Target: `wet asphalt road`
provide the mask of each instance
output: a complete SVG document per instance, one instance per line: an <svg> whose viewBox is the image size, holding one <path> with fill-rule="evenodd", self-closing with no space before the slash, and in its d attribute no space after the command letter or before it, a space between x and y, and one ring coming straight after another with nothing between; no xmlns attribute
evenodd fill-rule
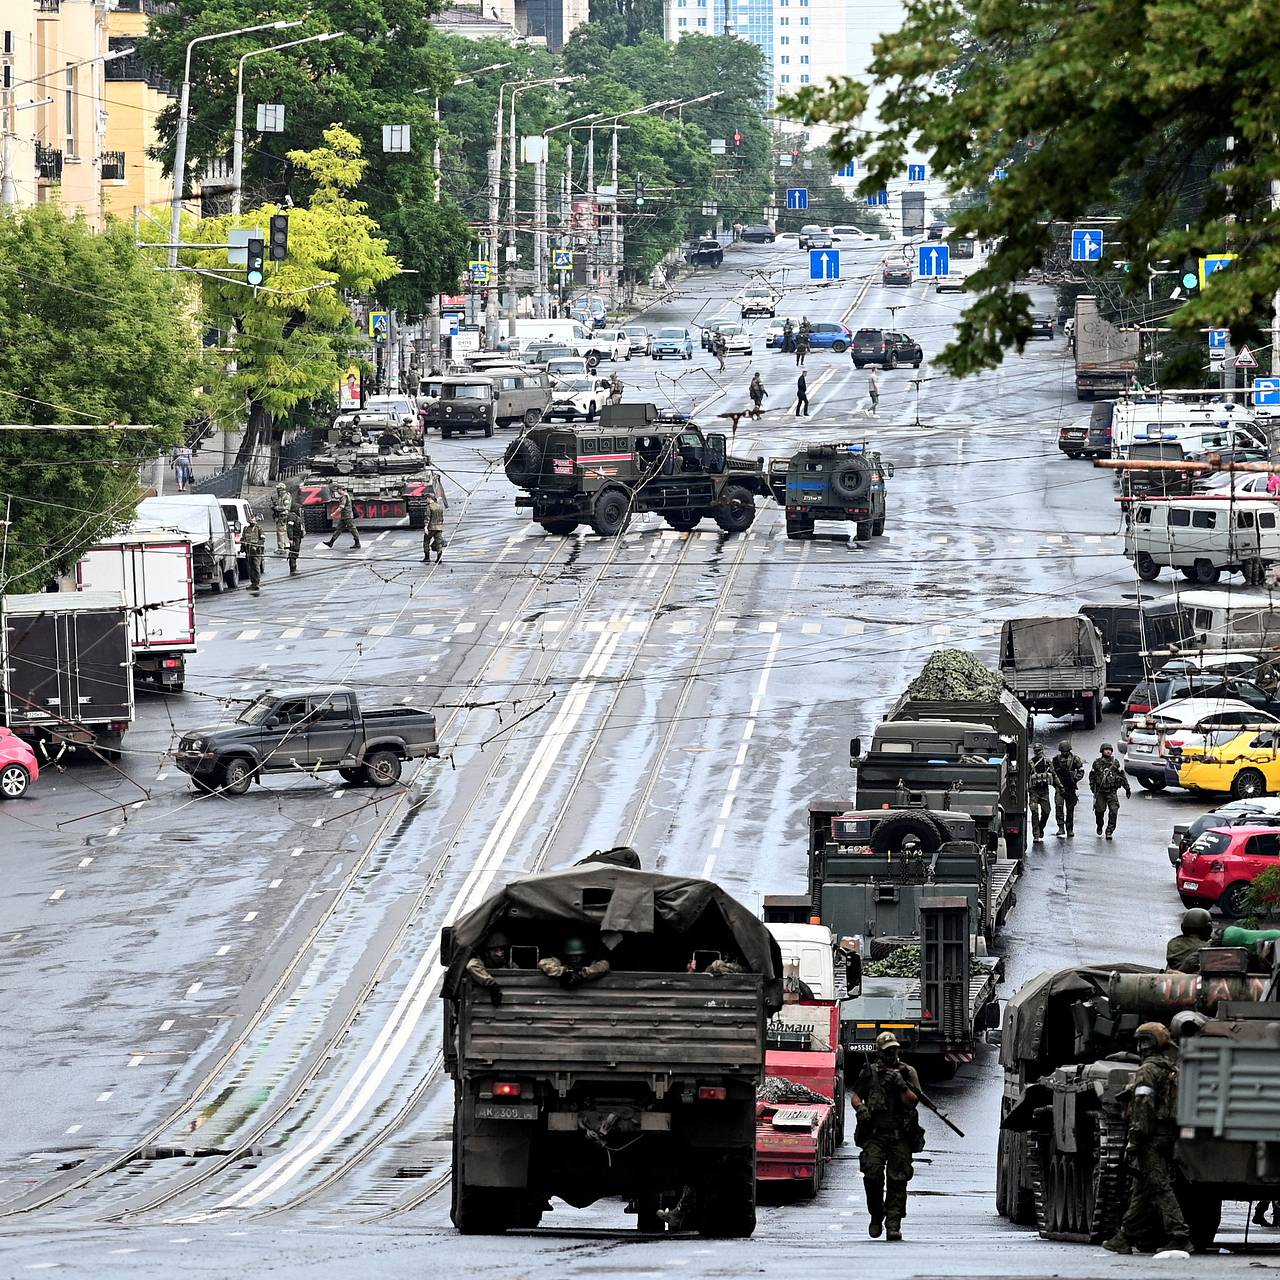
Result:
<svg viewBox="0 0 1280 1280"><path fill-rule="evenodd" d="M447 1225L450 1086L439 1065L438 928L513 874L556 865L625 839L658 868L714 877L747 903L804 886L805 808L813 798L849 798L848 737L866 732L934 647L955 644L992 658L1001 619L1132 594L1110 477L1056 452L1058 422L1079 416L1062 341L1038 343L994 373L959 385L924 368L883 374L879 419L865 416L866 378L845 356L814 352L807 362L813 417L793 417L794 362L757 342L752 357L657 364L639 358L620 367L628 395L712 415L745 407L751 371L759 368L770 391L766 420L743 424L731 451L746 456L786 455L800 439L865 439L895 464L886 537L858 544L845 526L820 526L813 541L789 542L771 503L744 538L706 526L688 537L641 516L621 540L548 536L517 514L499 464L505 437L430 443L450 486L449 550L439 569L424 564L408 529L368 530L362 552L307 545L305 575L290 582L273 559L264 593L200 598L200 645L184 697L143 696L120 771L75 763L0 812L11 875L0 913L0 1083L8 1105L0 1139L0 1204L34 1207L0 1226L0 1270L116 1274L418 1275L483 1259L490 1275L796 1272L843 1263L878 1274L1147 1274L1152 1264L1042 1241L995 1219L993 1156L1000 1081L992 1049L935 1093L969 1135L963 1141L932 1124L902 1247L867 1242L854 1149L846 1148L817 1203L765 1208L753 1241L711 1247L698 1240L634 1241L616 1204L556 1212L537 1235L464 1243ZM435 706L446 752L387 793L338 787L335 778L274 778L242 798L196 797L166 757L180 731L216 721L267 684L349 682L369 705ZM1078 961L1157 960L1180 912L1164 847L1174 816L1203 808L1185 797L1138 795L1124 806L1115 843L1084 834L1034 849L1004 937L1009 991L1036 971ZM641 318L652 326L719 317L742 284L766 280L787 292L778 314L901 327L933 353L946 341L962 300L878 284L879 248L847 251L840 285L809 287L798 249L739 248ZM1111 714L1097 733L1072 735L1086 762L1119 725ZM1051 745L1070 728L1041 718L1036 732Z"/></svg>

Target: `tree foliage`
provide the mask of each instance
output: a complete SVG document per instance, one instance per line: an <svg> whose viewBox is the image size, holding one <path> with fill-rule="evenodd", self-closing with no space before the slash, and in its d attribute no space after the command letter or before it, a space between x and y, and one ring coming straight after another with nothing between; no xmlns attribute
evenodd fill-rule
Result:
<svg viewBox="0 0 1280 1280"><path fill-rule="evenodd" d="M114 222L98 235L80 218L68 218L55 204L42 204L0 217L0 264L5 286L0 292L0 408L5 424L146 424L154 431L0 431L0 501L8 512L1 590L39 590L47 578L68 570L92 541L132 520L140 494L139 469L179 439L184 425L198 413L194 389L202 380L190 299L181 280L159 271L135 245L131 228Z"/></svg>
<svg viewBox="0 0 1280 1280"><path fill-rule="evenodd" d="M996 243L986 267L973 278L979 295L958 324L956 339L938 359L957 375L995 366L1009 346L1023 344L1030 333L1030 300L1014 283L1053 254L1070 224L1115 208L1122 220L1108 231L1108 253L1134 262L1131 287L1146 289L1148 263L1233 250L1241 259L1172 315L1173 326L1187 335L1209 325L1230 326L1237 341L1255 338L1280 278L1280 212L1269 209L1268 182L1280 172L1274 87L1280 67L1273 40L1256 38L1274 27L1274 14L1264 0L1246 0L1225 12L1191 0L1088 0L1041 0L907 0L904 26L876 44L867 84L838 80L803 90L782 108L835 127L834 158L863 160L867 193L902 175L908 154L922 149L953 191L986 190L987 199L957 213L957 229ZM872 96L879 96L877 134L859 129ZM989 181L997 166L1007 169L1006 181Z"/></svg>
<svg viewBox="0 0 1280 1280"><path fill-rule="evenodd" d="M400 269L364 202L353 198L366 170L358 138L337 124L325 130L323 147L289 152L287 159L311 189L310 204L289 209L288 257L268 273L264 288L255 293L238 278L224 281L202 276L204 318L233 350L234 365L217 376L217 392L231 407L248 405L248 424L238 461L251 458L261 437L270 430L273 455L278 449L281 428L277 424L301 402L329 398L344 369L368 349L352 322L348 296L369 296ZM200 242L225 245L231 228L265 227L278 208L268 204L241 217L204 219L193 229ZM184 252L183 264L228 274L226 249Z"/></svg>

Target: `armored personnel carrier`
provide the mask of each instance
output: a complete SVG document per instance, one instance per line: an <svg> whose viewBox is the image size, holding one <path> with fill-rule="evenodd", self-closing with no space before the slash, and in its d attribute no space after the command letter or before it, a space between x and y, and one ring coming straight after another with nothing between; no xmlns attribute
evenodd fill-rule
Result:
<svg viewBox="0 0 1280 1280"><path fill-rule="evenodd" d="M433 491L444 502L443 481L414 437L390 414L341 414L327 432L325 448L311 459L308 472L297 487L305 529L309 532L328 532L335 526L338 490L345 487L350 493L357 522L397 522L407 516L410 528L425 528L427 499Z"/></svg>
<svg viewBox="0 0 1280 1280"><path fill-rule="evenodd" d="M684 415L664 414L653 404L625 404L602 408L598 424L580 427L558 426L535 427L509 446L504 455L504 470L513 484L526 491L516 498L516 507L530 508L533 519L551 534L566 535L585 523L601 537L621 535L635 512L657 512L675 529L689 532L708 516L725 532L745 532L755 519L755 498L769 495L761 463L728 457L723 433L705 433Z"/></svg>
<svg viewBox="0 0 1280 1280"><path fill-rule="evenodd" d="M857 540L883 535L886 516L885 479L893 474L893 465L883 463L878 452L867 450L863 443L842 442L811 445L789 458L770 458L768 470L768 486L777 503L784 507L788 538L796 539L813 534L816 520L854 521Z"/></svg>

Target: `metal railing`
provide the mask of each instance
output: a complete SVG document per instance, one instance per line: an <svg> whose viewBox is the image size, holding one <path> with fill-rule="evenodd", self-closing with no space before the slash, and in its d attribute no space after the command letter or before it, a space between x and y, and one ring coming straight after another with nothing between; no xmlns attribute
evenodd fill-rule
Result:
<svg viewBox="0 0 1280 1280"><path fill-rule="evenodd" d="M38 178L53 182L59 182L62 176L63 164L63 150L49 147L37 142L35 148L35 161ZM42 4L49 0L41 0Z"/></svg>
<svg viewBox="0 0 1280 1280"><path fill-rule="evenodd" d="M105 181L124 181L126 174L126 166L125 153L121 151L102 152L101 161L101 179Z"/></svg>
<svg viewBox="0 0 1280 1280"><path fill-rule="evenodd" d="M105 79L109 81L141 81L157 91L173 96L177 96L176 86L152 68L138 53L134 52L105 63L103 68ZM112 53L136 44L136 37L109 37L109 48ZM149 13L152 7L148 5L144 11Z"/></svg>
<svg viewBox="0 0 1280 1280"><path fill-rule="evenodd" d="M314 431L309 428L296 431L293 436L283 441L279 450L278 463L278 478L283 480L301 474L306 470L307 464L315 451Z"/></svg>
<svg viewBox="0 0 1280 1280"><path fill-rule="evenodd" d="M60 11L60 4L61 0L37 0L36 6L37 12L52 13L56 13Z"/></svg>
<svg viewBox="0 0 1280 1280"><path fill-rule="evenodd" d="M189 488L191 492L210 495L220 498L236 498L241 496L245 480L246 468L243 464L239 464L198 481L194 481Z"/></svg>

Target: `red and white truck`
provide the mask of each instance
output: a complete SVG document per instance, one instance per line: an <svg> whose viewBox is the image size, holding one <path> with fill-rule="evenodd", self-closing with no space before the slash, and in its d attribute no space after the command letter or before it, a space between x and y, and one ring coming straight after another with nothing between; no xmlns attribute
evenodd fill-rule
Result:
<svg viewBox="0 0 1280 1280"><path fill-rule="evenodd" d="M802 983L807 990L786 992L783 1005L767 1024L765 1079L756 1104L756 1175L758 1188L766 1184L810 1197L818 1194L835 1153L844 1140L845 1085L843 1052L840 1045L839 1004L835 990L833 937L824 925L766 923L779 945L787 977Z"/></svg>

